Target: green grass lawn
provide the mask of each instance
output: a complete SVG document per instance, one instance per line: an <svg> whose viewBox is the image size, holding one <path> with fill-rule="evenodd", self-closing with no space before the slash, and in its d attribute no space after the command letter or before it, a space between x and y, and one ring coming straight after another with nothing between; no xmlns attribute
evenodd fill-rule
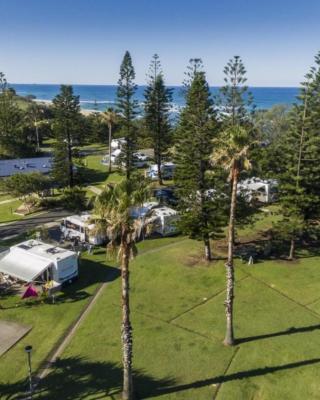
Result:
<svg viewBox="0 0 320 400"><path fill-rule="evenodd" d="M135 387L138 399L214 399L218 400L277 399L317 399L320 388L319 378L320 355L320 282L319 257L303 258L293 264L287 262L265 261L248 266L237 261L236 272L235 329L238 344L233 349L222 346L225 326L223 301L225 296L225 272L222 260L208 265L200 259L201 243L182 238L169 238L143 242L139 244L140 254L131 264L131 305L134 334L134 353ZM120 311L120 280L115 280L104 292L68 347L54 370L45 380L37 397L43 399L120 399L121 382ZM92 259L103 258L102 248Z"/></svg>
<svg viewBox="0 0 320 400"><path fill-rule="evenodd" d="M11 200L12 198L13 197L8 194L6 194L2 192L0 192L0 202L3 201L7 200Z"/></svg>
<svg viewBox="0 0 320 400"><path fill-rule="evenodd" d="M138 244L139 254L131 264L131 305L134 339L134 379L137 399L204 400L208 399L227 400L314 399L319 399L320 335L320 256L300 252L301 258L292 263L281 260L258 260L251 266L236 260L235 322L236 346L228 349L222 344L225 328L224 300L225 296L225 276L224 259L206 264L202 258L202 243L179 237L146 240ZM120 303L120 279L116 279L108 285L51 372L42 383L35 398L40 399L107 399L111 400L120 399L122 377L120 331L121 314ZM91 256L86 256L82 264L82 280L70 288L57 305L45 304L15 307L16 296L1 301L9 309L1 310L3 318L33 324L33 330L0 360L1 393L6 393L5 400L25 386L26 370L23 346L29 342L35 347L34 362L35 368L69 325L77 316L98 283L102 281L111 269L105 257L105 250L101 247ZM269 226L271 216L258 220L251 229L256 232Z"/></svg>
<svg viewBox="0 0 320 400"><path fill-rule="evenodd" d="M110 174L107 172L108 168L107 166L101 163L102 155L90 155L85 157L85 163L86 168L85 175L85 179L87 183L101 188L107 183L117 183L122 180L124 175L119 171L115 170Z"/></svg>
<svg viewBox="0 0 320 400"><path fill-rule="evenodd" d="M13 201L8 203L0 204L0 223L14 221L24 218L21 216L13 213L21 204L21 200L15 200Z"/></svg>

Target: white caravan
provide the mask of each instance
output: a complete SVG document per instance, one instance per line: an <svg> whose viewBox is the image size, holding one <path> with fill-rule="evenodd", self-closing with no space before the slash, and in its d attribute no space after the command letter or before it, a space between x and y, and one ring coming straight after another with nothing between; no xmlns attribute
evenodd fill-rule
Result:
<svg viewBox="0 0 320 400"><path fill-rule="evenodd" d="M117 149L123 150L122 149L123 147L126 143L126 139L124 138L119 138L115 139L112 139L111 142L111 147L113 151Z"/></svg>
<svg viewBox="0 0 320 400"><path fill-rule="evenodd" d="M74 215L64 218L60 226L61 232L64 238L73 239L77 238L80 242L86 242L94 245L98 245L103 244L106 240L106 236L102 234L96 232L96 225L92 221L92 216L88 213L84 213L80 215Z"/></svg>
<svg viewBox="0 0 320 400"><path fill-rule="evenodd" d="M72 251L45 243L39 240L29 240L11 247L8 251L1 253L0 258L0 273L25 282L43 282L52 281L61 284L75 280L78 276L78 257L76 252Z"/></svg>
<svg viewBox="0 0 320 400"><path fill-rule="evenodd" d="M168 236L173 235L178 233L178 229L177 224L179 217L178 212L171 208L164 206L159 206L151 209L148 213L145 219L145 226L150 225L151 229L150 230L150 234L158 234L162 236Z"/></svg>
<svg viewBox="0 0 320 400"><path fill-rule="evenodd" d="M263 180L259 178L249 178L239 183L238 188L238 194L243 193L248 200L249 201L256 200L263 203L271 203L277 199L278 188L278 184L277 180Z"/></svg>

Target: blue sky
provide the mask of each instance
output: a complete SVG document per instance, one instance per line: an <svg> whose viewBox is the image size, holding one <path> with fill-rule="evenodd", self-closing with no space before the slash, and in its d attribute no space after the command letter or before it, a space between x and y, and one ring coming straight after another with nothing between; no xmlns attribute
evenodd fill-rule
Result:
<svg viewBox="0 0 320 400"><path fill-rule="evenodd" d="M113 84L117 82L120 63L126 49L131 52L135 66L137 83L145 83L145 76L151 56L156 52L160 55L167 84L181 84L189 58L199 57L203 59L210 85L220 85L223 80L222 70L229 58L236 54L241 55L248 70L249 84L256 86L297 86L313 61L314 56L320 49L320 0L228 0L64 0L0 0L1 19L0 28L0 71L5 72L9 81L17 83L60 83Z"/></svg>

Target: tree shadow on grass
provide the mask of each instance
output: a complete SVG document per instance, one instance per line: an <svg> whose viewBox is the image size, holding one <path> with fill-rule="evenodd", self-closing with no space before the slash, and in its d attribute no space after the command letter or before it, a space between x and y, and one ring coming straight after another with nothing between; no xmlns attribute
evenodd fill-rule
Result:
<svg viewBox="0 0 320 400"><path fill-rule="evenodd" d="M56 361L52 372L37 385L33 399L57 400L58 399L69 400L90 398L91 400L106 399L109 395L111 399L119 399L122 388L122 369L119 365L109 362L93 362L80 357L71 357ZM134 373L134 387L136 398L140 399L148 397L150 393L153 393L162 388L169 387L176 384L172 378L157 379L144 373L145 372L136 370ZM6 400L15 400L22 399L25 395L28 388L28 381L26 379L13 384L0 384L1 399Z"/></svg>
<svg viewBox="0 0 320 400"><path fill-rule="evenodd" d="M108 174L107 170L105 171L88 168L86 167L83 171L84 182L88 184L93 185L104 183L108 177Z"/></svg>
<svg viewBox="0 0 320 400"><path fill-rule="evenodd" d="M118 278L120 275L120 271L119 269L109 265L89 259L81 259L79 265L79 277L76 281L69 285L67 285L62 288L62 292L67 296L74 293L85 289L93 284L111 282Z"/></svg>
<svg viewBox="0 0 320 400"><path fill-rule="evenodd" d="M89 398L93 400L105 399L109 396L112 399L120 399L122 380L122 370L119 365L109 362L92 362L80 357L71 357L56 361L52 372L37 385L33 399L43 400L41 399L52 400L62 399L65 400L83 400ZM262 376L280 371L288 370L316 364L320 363L320 358L314 358L314 359L299 361L278 366L273 366L253 369L215 377L180 385L176 385L176 381L172 378L157 379L141 371L134 371L134 381L135 395L136 399L145 399L184 391L192 389L199 389L211 385L217 385L233 381ZM14 400L25 399L28 388L28 378L12 384L0 384L1 399L6 400Z"/></svg>
<svg viewBox="0 0 320 400"><path fill-rule="evenodd" d="M298 328L292 327L286 330L272 333L259 335L255 336L247 337L236 339L236 345L249 342L254 341L265 339L282 336L294 334L299 333L311 332L316 330L320 330L320 324L316 324L316 325L307 326Z"/></svg>
<svg viewBox="0 0 320 400"><path fill-rule="evenodd" d="M164 387L157 389L153 394L143 398L151 398L156 395L160 396L192 389L199 389L211 385L215 385L237 380L262 376L272 373L280 371L303 367L315 364L320 363L320 358L315 358L313 359L300 361L286 364L278 366L274 366L259 368L254 369L225 375L221 375L216 377L203 380L196 381L191 383L168 388Z"/></svg>

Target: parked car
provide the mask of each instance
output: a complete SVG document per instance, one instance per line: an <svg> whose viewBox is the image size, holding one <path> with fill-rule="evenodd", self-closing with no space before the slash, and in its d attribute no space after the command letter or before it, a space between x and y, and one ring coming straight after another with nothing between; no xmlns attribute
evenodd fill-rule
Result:
<svg viewBox="0 0 320 400"><path fill-rule="evenodd" d="M141 152L137 152L133 154L134 157L141 161L149 161L149 157L145 154Z"/></svg>
<svg viewBox="0 0 320 400"><path fill-rule="evenodd" d="M174 206L177 204L178 200L175 194L174 189L175 188L171 188L167 187L169 188L158 188L153 191L153 197L161 204L166 204Z"/></svg>

